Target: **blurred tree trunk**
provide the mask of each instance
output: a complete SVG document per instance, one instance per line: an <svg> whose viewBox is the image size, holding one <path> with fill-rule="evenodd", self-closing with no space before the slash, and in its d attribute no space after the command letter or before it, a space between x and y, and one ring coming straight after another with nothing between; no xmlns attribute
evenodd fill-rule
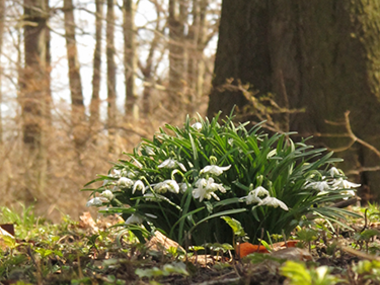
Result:
<svg viewBox="0 0 380 285"><path fill-rule="evenodd" d="M74 142L77 149L79 149L83 146L84 142L85 129L83 128L83 124L85 120L85 111L84 107L82 89L80 71L75 35L75 30L74 9L73 5L72 0L64 0L65 31L67 55L69 70L69 81L71 97L72 111L71 118L73 126L73 130Z"/></svg>
<svg viewBox="0 0 380 285"><path fill-rule="evenodd" d="M23 141L32 164L26 178L29 192L36 190L40 193L44 191L46 180L47 165L46 120L49 116L49 84L47 60L47 32L46 34L48 16L46 2L45 0L24 0L24 20L33 24L24 25L24 40L25 62L22 76L20 77L21 89L19 96L19 101L22 107L23 129Z"/></svg>
<svg viewBox="0 0 380 285"><path fill-rule="evenodd" d="M208 0L192 0L192 13L193 23L189 27L187 53L187 76L188 98L189 101L187 110L189 114L193 114L196 110L196 105L203 92L203 81L205 68L203 58L203 53L205 46L206 13L208 2Z"/></svg>
<svg viewBox="0 0 380 285"><path fill-rule="evenodd" d="M135 8L133 0L123 0L123 18L124 22L123 26L124 44L124 72L126 88L125 103L125 114L132 117L137 120L139 115L138 113L137 96L135 89L136 56L135 32L134 19L134 12Z"/></svg>
<svg viewBox="0 0 380 285"><path fill-rule="evenodd" d="M5 12L5 0L0 0L0 57L1 59L3 45L4 27L4 22L5 16L4 18ZM2 115L2 111L0 107L0 145L4 144L3 143L3 128ZM1 65L0 66L0 103L1 105L3 100L2 97L2 92L1 88L2 84L1 85L2 79L3 69Z"/></svg>
<svg viewBox="0 0 380 285"><path fill-rule="evenodd" d="M144 77L144 88L142 98L142 110L143 114L149 114L151 110L151 103L150 105L152 87L154 86L154 71L155 73L154 56L158 46L160 42L161 35L164 34L163 28L161 28L160 24L162 19L161 12L162 8L156 0L153 4L155 5L157 17L156 20L156 24L154 36L150 46L149 52L147 57L143 64L139 59L138 65Z"/></svg>
<svg viewBox="0 0 380 285"><path fill-rule="evenodd" d="M51 127L52 120L51 119L51 111L50 113L52 99L51 86L51 69L52 71L51 62L51 55L50 42L51 40L50 29L48 26L45 30L46 34L46 68L47 96L47 105L48 103L47 109L50 111L46 113L46 118L48 126ZM49 0L45 0L46 10L47 8L46 14L47 12L48 17L50 17L50 11ZM48 24L49 18L47 20L47 24Z"/></svg>
<svg viewBox="0 0 380 285"><path fill-rule="evenodd" d="M109 150L113 152L113 146L115 137L116 105L116 68L114 58L115 53L114 42L114 27L115 23L114 10L114 0L107 0L107 13L106 18L107 22L106 27L106 49L107 71L107 94L108 98L107 119L109 142Z"/></svg>
<svg viewBox="0 0 380 285"><path fill-rule="evenodd" d="M96 29L95 34L95 45L93 61L93 68L92 91L93 89L90 107L91 116L90 117L90 122L91 128L95 126L99 123L100 101L100 94L101 72L101 65L102 43L102 32L103 24L102 26L103 14L103 0L95 0L96 10L96 14L95 25ZM94 137L93 142L96 143L96 137Z"/></svg>
<svg viewBox="0 0 380 285"><path fill-rule="evenodd" d="M186 5L185 0L169 0L169 17L168 19L169 35L169 96L170 100L169 109L182 109L183 98L184 71L184 60L185 62L184 53L184 24L187 17Z"/></svg>
<svg viewBox="0 0 380 285"><path fill-rule="evenodd" d="M289 115L289 129L298 131L303 136L332 133L338 136L346 132L344 125L328 125L326 121L342 121L346 109L351 111L352 130L360 138L380 149L380 72L380 2L374 0L330 1L313 0L309 1L293 0L267 1L223 0L218 47L215 64L215 76L207 115L211 117L220 109L227 115L234 104L242 108L246 105L247 101L241 92L235 92L219 89L228 78L240 79L243 84L250 83L253 90L258 90L262 93L273 92L278 102L284 107L287 100L289 108L306 108L306 112ZM326 138L314 139L314 144L324 145L334 149L347 149L337 154L347 160L343 166L347 170L362 166L370 167L379 165L380 159L370 151L357 143L349 148L350 140L342 137ZM362 172L357 179L371 189L375 199L380 200L379 190L380 176L375 172Z"/></svg>

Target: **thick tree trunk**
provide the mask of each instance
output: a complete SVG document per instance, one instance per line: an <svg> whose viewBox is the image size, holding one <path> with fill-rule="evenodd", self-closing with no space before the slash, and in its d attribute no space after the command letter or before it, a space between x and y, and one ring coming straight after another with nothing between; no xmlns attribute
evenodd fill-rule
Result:
<svg viewBox="0 0 380 285"><path fill-rule="evenodd" d="M93 64L93 68L92 89L93 89L90 107L91 116L90 117L90 123L91 127L95 126L99 123L100 101L100 93L101 71L101 64L102 42L102 30L103 24L102 26L103 14L103 0L95 0L96 10L96 16L95 25L96 29L95 34L95 44ZM92 141L96 142L96 138Z"/></svg>
<svg viewBox="0 0 380 285"><path fill-rule="evenodd" d="M72 111L72 115L73 133L75 145L77 149L80 149L83 145L85 141L84 135L85 133L83 126L85 119L85 113L83 99L81 80L77 49L75 35L75 29L74 10L72 0L64 0L65 29L66 44L68 64L69 68L69 81L71 97Z"/></svg>
<svg viewBox="0 0 380 285"><path fill-rule="evenodd" d="M114 58L115 53L114 42L114 27L115 23L114 12L114 0L107 0L107 14L106 18L107 22L106 29L106 49L107 71L107 91L108 101L107 116L108 114L107 120L109 140L109 150L113 152L113 144L115 137L116 106L116 68Z"/></svg>
<svg viewBox="0 0 380 285"><path fill-rule="evenodd" d="M185 72L184 67L184 46L183 48L184 40L184 25L187 15L184 0L169 0L169 17L168 19L169 33L169 92L170 102L169 109L176 109L180 108L183 104L183 88Z"/></svg>
<svg viewBox="0 0 380 285"><path fill-rule="evenodd" d="M246 106L247 101L241 92L224 91L219 88L229 78L240 79L243 84L250 83L253 90L258 90L262 93L273 92L277 102L284 107L297 108L306 108L306 113L291 114L286 125L292 130L297 130L303 137L318 133L324 134L329 133L341 134L346 132L344 126L328 125L326 121L342 121L346 110L351 110L352 131L359 137L380 148L380 115L379 111L380 83L380 40L380 2L355 0L349 1L336 1L269 0L265 1L223 0L218 48L215 65L215 76L207 116L212 116L221 109L227 115L234 104L240 107ZM379 165L380 159L356 143L353 148L338 155L346 159L345 169L353 168L359 165L370 166ZM349 143L349 139L336 137L314 140L315 144L325 145L331 148L342 148ZM362 173L360 180L374 191L380 182L379 173Z"/></svg>
<svg viewBox="0 0 380 285"><path fill-rule="evenodd" d="M135 92L135 83L136 61L135 31L134 22L134 5L133 0L124 0L123 7L123 11L124 23L123 27L124 39L124 72L126 88L125 101L125 115L131 115L134 119L138 119L139 113L138 115L137 95Z"/></svg>
<svg viewBox="0 0 380 285"><path fill-rule="evenodd" d="M48 67L46 62L47 54L47 40L46 25L48 17L46 4L46 0L24 0L24 14L25 20L34 24L24 26L24 42L25 60L23 73L20 79L21 90L19 96L19 101L22 107L23 129L23 141L29 157L32 161L31 171L26 174L27 184L29 188L26 190L30 193L36 191L33 196L44 191L46 181L47 163L46 136L46 122L50 112L49 107L49 86Z"/></svg>

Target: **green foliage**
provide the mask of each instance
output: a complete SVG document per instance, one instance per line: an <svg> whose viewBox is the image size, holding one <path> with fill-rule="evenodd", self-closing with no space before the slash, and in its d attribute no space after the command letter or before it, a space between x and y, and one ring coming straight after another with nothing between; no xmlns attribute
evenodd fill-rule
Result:
<svg viewBox="0 0 380 285"><path fill-rule="evenodd" d="M305 264L292 261L287 261L281 268L281 274L289 279L289 283L287 284L294 285L332 285L342 281L342 280L335 276L329 274L330 270L327 266L321 266L316 268L308 269L306 268Z"/></svg>
<svg viewBox="0 0 380 285"><path fill-rule="evenodd" d="M141 269L139 268L135 270L135 274L139 276L141 278L146 277L150 278L152 277L167 276L171 275L176 274L187 276L189 275L189 274L186 269L186 265L184 263L180 262L176 262L171 264L166 264L161 268L155 267L147 269Z"/></svg>
<svg viewBox="0 0 380 285"><path fill-rule="evenodd" d="M109 213L120 213L125 219L127 224L143 224L147 230L159 229L170 238L182 244L200 245L206 242L231 243L233 234L228 225L218 217L228 216L240 222L246 233L255 243L263 231L272 234L283 234L288 235L305 215L327 219L332 222L338 222L350 212L341 209L329 207L333 202L353 194L347 188L359 186L344 180L343 174L335 169L329 169L332 164L341 160L332 158L332 153L322 154L326 149L315 149L304 141L294 142L288 137L292 133L268 135L261 130L261 123L247 130L248 123L235 126L230 116L220 125L219 114L211 120L199 118L194 125L188 117L182 128L168 125L150 140L145 139L133 152L127 155L128 159L122 160L115 164L107 175L103 175L87 184L102 180L103 185L95 189L83 189L92 192L93 198L88 202L88 206L109 206L102 212Z"/></svg>

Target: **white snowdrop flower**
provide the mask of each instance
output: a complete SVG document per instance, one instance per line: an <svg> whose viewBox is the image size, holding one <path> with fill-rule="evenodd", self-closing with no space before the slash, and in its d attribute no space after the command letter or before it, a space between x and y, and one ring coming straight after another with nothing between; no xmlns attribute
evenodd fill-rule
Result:
<svg viewBox="0 0 380 285"><path fill-rule="evenodd" d="M103 186L107 185L110 181L111 180L103 180L103 182L102 186Z"/></svg>
<svg viewBox="0 0 380 285"><path fill-rule="evenodd" d="M192 193L194 198L199 199L200 203L203 199L211 199L212 195L215 199L219 200L219 197L213 192L218 190L222 192L223 193L227 192L226 191L222 184L214 183L214 179L213 178L209 178L207 179L203 178L198 180L195 184L196 188L194 189Z"/></svg>
<svg viewBox="0 0 380 285"><path fill-rule="evenodd" d="M171 169L176 167L178 162L175 160L170 158L163 161L159 166L158 164L158 168L167 168Z"/></svg>
<svg viewBox="0 0 380 285"><path fill-rule="evenodd" d="M241 197L241 200L246 202L247 205L255 203L258 203L262 201L262 199L261 199L251 191L252 192L249 192L247 196Z"/></svg>
<svg viewBox="0 0 380 285"><path fill-rule="evenodd" d="M141 180L137 180L134 184L133 186L132 193L133 194L134 194L136 190L141 191L142 191L142 194L146 193L145 192L145 187L142 181Z"/></svg>
<svg viewBox="0 0 380 285"><path fill-rule="evenodd" d="M159 193L164 193L168 191L175 193L179 193L179 187L178 183L174 180L166 180L164 181L159 183L154 186L154 190L158 192Z"/></svg>
<svg viewBox="0 0 380 285"><path fill-rule="evenodd" d="M185 193L186 192L188 188L187 183L178 183L179 187L180 187L180 191L183 193Z"/></svg>
<svg viewBox="0 0 380 285"><path fill-rule="evenodd" d="M270 206L275 208L280 207L284 210L287 211L289 210L286 204L280 200L276 198L268 196L267 197L260 201L258 205L259 206L264 206L262 205Z"/></svg>
<svg viewBox="0 0 380 285"><path fill-rule="evenodd" d="M100 195L100 196L109 200L110 201L114 198L114 194L109 190L107 190L103 191Z"/></svg>
<svg viewBox="0 0 380 285"><path fill-rule="evenodd" d="M132 214L125 222L126 225L133 224L138 224L138 225L142 223L143 222L143 218L142 217L138 215Z"/></svg>
<svg viewBox="0 0 380 285"><path fill-rule="evenodd" d="M134 184L133 180L132 180L129 178L125 177L122 177L118 180L117 184L118 186L123 187L129 188L133 186Z"/></svg>
<svg viewBox="0 0 380 285"><path fill-rule="evenodd" d="M195 186L198 187L194 189L192 193L194 198L197 199L199 198L199 201L202 202L205 198L209 200L211 197L210 193L208 192L206 187L207 185L207 180L204 178L200 179L195 183Z"/></svg>
<svg viewBox="0 0 380 285"><path fill-rule="evenodd" d="M155 152L154 152L152 147L147 146L146 145L145 150L148 155L155 155Z"/></svg>
<svg viewBox="0 0 380 285"><path fill-rule="evenodd" d="M332 187L336 189L345 189L356 188L361 186L361 184L358 184L350 182L342 178L340 178L333 181Z"/></svg>
<svg viewBox="0 0 380 285"><path fill-rule="evenodd" d="M321 192L325 192L326 190L330 190L330 186L329 186L327 181L316 181L318 182L313 182L307 183L305 188L310 188L315 189Z"/></svg>
<svg viewBox="0 0 380 285"><path fill-rule="evenodd" d="M341 174L337 168L336 167L332 167L329 171L331 177L340 176L341 176Z"/></svg>
<svg viewBox="0 0 380 285"><path fill-rule="evenodd" d="M102 197L96 197L91 199L86 203L86 207L91 207L93 206L98 207L104 205L102 204L110 201L106 198Z"/></svg>
<svg viewBox="0 0 380 285"><path fill-rule="evenodd" d="M356 196L356 194L354 190L347 190L340 192L340 194L345 195L352 196ZM350 197L345 197L342 199L346 200Z"/></svg>
<svg viewBox="0 0 380 285"><path fill-rule="evenodd" d="M199 122L195 122L197 123L194 123L191 127L198 131L202 130L202 124Z"/></svg>
<svg viewBox="0 0 380 285"><path fill-rule="evenodd" d="M109 175L112 177L120 177L121 173L121 170L113 169L113 174Z"/></svg>
<svg viewBox="0 0 380 285"><path fill-rule="evenodd" d="M269 196L269 191L264 188L265 187L259 186L253 190L249 192L247 196L241 197L241 200L246 202L246 204L260 203L262 200L262 199L258 197L265 196Z"/></svg>
<svg viewBox="0 0 380 285"><path fill-rule="evenodd" d="M166 160L159 165L158 164L158 168L166 168L173 169L177 167L178 166L185 172L187 171L186 167L181 163L173 159L170 158Z"/></svg>
<svg viewBox="0 0 380 285"><path fill-rule="evenodd" d="M217 176L221 175L223 172L229 169L230 169L231 165L225 167L221 167L214 165L209 165L205 167L200 171L200 174L205 173L205 174L209 173L214 175Z"/></svg>
<svg viewBox="0 0 380 285"><path fill-rule="evenodd" d="M249 194L255 195L257 197L265 196L265 195L269 196L269 191L263 187L262 186L258 186L258 187L251 191Z"/></svg>
<svg viewBox="0 0 380 285"><path fill-rule="evenodd" d="M234 140L231 138L227 140L227 141L230 146L234 146L233 145Z"/></svg>

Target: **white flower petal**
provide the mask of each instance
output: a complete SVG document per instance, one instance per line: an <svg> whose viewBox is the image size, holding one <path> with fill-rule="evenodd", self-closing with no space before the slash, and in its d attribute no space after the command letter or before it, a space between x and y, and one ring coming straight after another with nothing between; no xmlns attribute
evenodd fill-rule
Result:
<svg viewBox="0 0 380 285"><path fill-rule="evenodd" d="M91 199L86 203L86 207L91 207L93 206L98 207L104 205L102 204L110 201L106 198L102 197L96 197Z"/></svg>
<svg viewBox="0 0 380 285"><path fill-rule="evenodd" d="M202 128L202 124L199 122L195 122L197 123L194 123L191 127L198 131L200 131Z"/></svg>
<svg viewBox="0 0 380 285"><path fill-rule="evenodd" d="M342 175L337 168L333 167L329 170L329 172L331 177L340 176Z"/></svg>
<svg viewBox="0 0 380 285"><path fill-rule="evenodd" d="M270 206L276 208L279 206L280 207L284 210L287 211L289 210L286 204L280 200L276 198L268 196L265 198L260 202L259 202L258 206L264 206L262 205Z"/></svg>
<svg viewBox="0 0 380 285"><path fill-rule="evenodd" d="M113 193L109 190L106 190L104 191L100 194L100 196L105 198L109 200L110 202L114 197Z"/></svg>
<svg viewBox="0 0 380 285"><path fill-rule="evenodd" d="M356 188L361 186L361 184L359 184L353 183L343 179L344 178L339 178L334 181L332 187L336 189L345 189Z"/></svg>
<svg viewBox="0 0 380 285"><path fill-rule="evenodd" d="M125 222L126 225L131 224L141 224L143 222L143 218L137 215L133 214L125 221Z"/></svg>
<svg viewBox="0 0 380 285"><path fill-rule="evenodd" d="M142 194L146 193L145 192L145 187L142 181L141 180L137 180L134 184L133 187L132 194L134 194L136 190L142 191Z"/></svg>
<svg viewBox="0 0 380 285"><path fill-rule="evenodd" d="M128 188L132 187L134 184L133 180L132 180L129 178L126 177L122 177L118 180L117 184L118 186Z"/></svg>
<svg viewBox="0 0 380 285"><path fill-rule="evenodd" d="M214 165L210 165L205 167L200 171L200 174L205 173L209 173L214 175L217 176L221 175L223 172L229 169L230 169L231 165L225 167L221 167Z"/></svg>
<svg viewBox="0 0 380 285"><path fill-rule="evenodd" d="M164 181L159 183L154 186L154 190L158 192L159 193L165 193L168 191L175 193L179 193L179 187L178 183L174 180L166 180Z"/></svg>
<svg viewBox="0 0 380 285"><path fill-rule="evenodd" d="M317 182L313 182L307 183L305 188L310 188L315 189L321 192L331 189L327 181L315 181Z"/></svg>
<svg viewBox="0 0 380 285"><path fill-rule="evenodd" d="M253 195L257 197L265 196L265 195L269 196L269 191L264 188L265 187L259 186L258 187L251 191L250 192L249 194Z"/></svg>
<svg viewBox="0 0 380 285"><path fill-rule="evenodd" d="M152 147L147 146L146 145L145 150L148 155L155 155L155 152L154 152Z"/></svg>

